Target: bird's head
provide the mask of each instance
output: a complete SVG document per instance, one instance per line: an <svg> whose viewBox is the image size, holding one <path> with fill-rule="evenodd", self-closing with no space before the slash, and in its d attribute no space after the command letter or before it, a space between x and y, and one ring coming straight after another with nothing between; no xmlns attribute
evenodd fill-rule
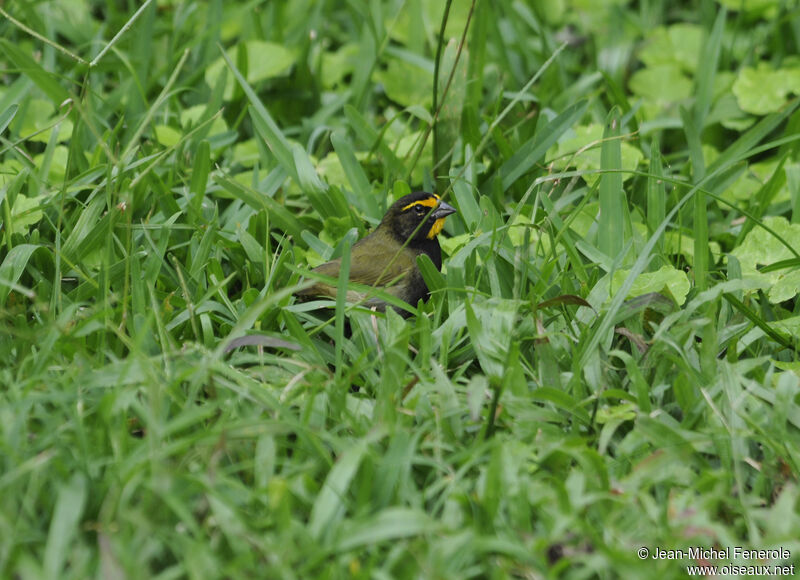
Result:
<svg viewBox="0 0 800 580"><path fill-rule="evenodd" d="M398 240L403 243L413 235L412 243L435 239L444 227L445 218L456 211L453 207L441 200L438 195L426 192L414 192L397 200L389 209L381 222L381 226L389 227Z"/></svg>

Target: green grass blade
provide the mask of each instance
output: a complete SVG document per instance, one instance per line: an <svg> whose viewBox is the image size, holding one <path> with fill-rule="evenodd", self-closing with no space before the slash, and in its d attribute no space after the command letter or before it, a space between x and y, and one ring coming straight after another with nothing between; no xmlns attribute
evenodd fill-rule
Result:
<svg viewBox="0 0 800 580"><path fill-rule="evenodd" d="M309 172L308 167L313 168L313 164L303 151L293 148L255 92L232 61L224 50L220 49L225 61L244 92L250 104L250 113L257 131L280 164L299 185L305 185L321 191L327 188L312 168ZM303 180L301 181L297 164L298 159L303 162L304 170Z"/></svg>
<svg viewBox="0 0 800 580"><path fill-rule="evenodd" d="M29 78L57 106L59 106L70 97L68 91L63 88L56 78L55 74L47 71L16 45L7 39L0 39L0 49L13 64L19 72Z"/></svg>
<svg viewBox="0 0 800 580"><path fill-rule="evenodd" d="M789 157L789 152L786 152L781 158L771 176L755 195L751 205L752 209L750 217L743 225L737 237L737 246L741 244L748 233L757 225L755 220L760 220L766 213L770 205L774 202L775 198L787 184L787 180L790 174L789 170L784 171L785 164Z"/></svg>
<svg viewBox="0 0 800 580"><path fill-rule="evenodd" d="M342 131L334 131L331 135L331 142L338 156L353 192L361 202L361 209L365 211L366 215L378 221L382 216L377 197L373 193L369 180L355 155L352 144Z"/></svg>
<svg viewBox="0 0 800 580"><path fill-rule="evenodd" d="M0 266L0 307L4 306L11 290L12 290L19 280L33 254L40 246L32 244L22 244L16 246L7 253Z"/></svg>
<svg viewBox="0 0 800 580"><path fill-rule="evenodd" d="M210 145L207 140L203 140L199 144L195 153L195 159L190 182L189 189L192 212L199 218L201 215L201 211L211 166L210 155Z"/></svg>
<svg viewBox="0 0 800 580"><path fill-rule="evenodd" d="M229 193L243 201L255 210L266 210L277 225L287 233L297 239L301 239L305 226L283 206L270 197L255 191L223 175L214 174L213 179Z"/></svg>
<svg viewBox="0 0 800 580"><path fill-rule="evenodd" d="M693 110L693 123L698 131L702 132L712 102L714 83L721 53L723 33L727 16L727 9L723 6L719 11L711 31L705 43L699 59L697 72L695 77L696 95Z"/></svg>
<svg viewBox="0 0 800 580"><path fill-rule="evenodd" d="M337 377L341 376L344 372L343 357L344 333L344 319L350 270L351 248L349 241L345 241L342 251L337 289L335 317L335 360Z"/></svg>
<svg viewBox="0 0 800 580"><path fill-rule="evenodd" d="M531 170L542 159L549 148L569 129L583 116L588 106L588 101L581 101L572 105L539 130L534 137L520 147L519 151L513 154L499 169L499 176L502 181L502 187L504 191L525 173Z"/></svg>
<svg viewBox="0 0 800 580"><path fill-rule="evenodd" d="M742 135L731 145L724 150L720 155L707 169L707 174L711 175L724 172L739 161L748 157L753 149L793 113L800 104L800 96L789 102L780 112L767 115Z"/></svg>
<svg viewBox="0 0 800 580"><path fill-rule="evenodd" d="M314 502L310 515L308 526L309 531L312 537L321 539L332 530L335 526L344 516L345 510L347 491L366 452L368 443L367 439L362 439L344 451L328 474L322 487Z"/></svg>
<svg viewBox="0 0 800 580"><path fill-rule="evenodd" d="M76 474L67 482L60 486L56 495L56 505L50 525L44 559L44 569L47 577L54 578L61 576L63 568L67 560L68 548L73 538L78 535L80 518L83 512L87 497L87 480L80 474Z"/></svg>
<svg viewBox="0 0 800 580"><path fill-rule="evenodd" d="M731 294L726 293L722 295L731 305L765 333L769 337L784 348L794 351L799 351L790 338L783 335L775 330L760 316Z"/></svg>
<svg viewBox="0 0 800 580"><path fill-rule="evenodd" d="M0 115L0 134L3 133L14 118L19 108L17 104L12 104L5 109Z"/></svg>
<svg viewBox="0 0 800 580"><path fill-rule="evenodd" d="M662 157L659 148L659 141L657 135L651 142L650 176L647 181L647 204L646 208L647 216L647 221L651 235L655 232L663 221L666 213L666 190L665 183L662 178L664 174ZM663 235L658 238L654 249L656 253L662 254L664 250L664 240ZM656 269L660 266L653 262L650 267Z"/></svg>
<svg viewBox="0 0 800 580"><path fill-rule="evenodd" d="M601 170L605 172L601 175L599 189L600 209L598 239L600 251L610 258L615 259L621 252L624 244L625 222L626 209L624 192L622 188L622 170L620 132L620 117L618 108L614 108L607 116L601 149Z"/></svg>
<svg viewBox="0 0 800 580"><path fill-rule="evenodd" d="M694 239L693 260L695 285L699 291L707 289L707 282L709 263L709 249L707 203L706 195L702 189L697 191L694 200L693 225L693 235ZM705 166L700 138L699 127L696 127L689 113L685 108L681 107L680 111L689 148L693 172L693 179L695 183L701 181L705 175Z"/></svg>

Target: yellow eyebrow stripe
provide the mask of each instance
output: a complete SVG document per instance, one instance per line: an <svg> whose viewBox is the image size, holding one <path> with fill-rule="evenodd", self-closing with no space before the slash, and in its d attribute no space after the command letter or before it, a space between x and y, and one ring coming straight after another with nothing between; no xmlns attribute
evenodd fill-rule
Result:
<svg viewBox="0 0 800 580"><path fill-rule="evenodd" d="M420 200L413 202L402 208L402 212L412 207L419 205L431 208L435 207L438 203L440 199L438 195L432 194L433 197Z"/></svg>

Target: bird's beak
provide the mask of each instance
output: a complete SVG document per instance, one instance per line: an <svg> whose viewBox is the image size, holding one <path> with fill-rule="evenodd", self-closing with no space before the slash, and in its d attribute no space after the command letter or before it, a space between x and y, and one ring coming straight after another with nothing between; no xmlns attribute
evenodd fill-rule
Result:
<svg viewBox="0 0 800 580"><path fill-rule="evenodd" d="M432 214L432 217L436 219L442 219L451 214L456 213L456 209L450 205L443 201L440 201L438 206Z"/></svg>

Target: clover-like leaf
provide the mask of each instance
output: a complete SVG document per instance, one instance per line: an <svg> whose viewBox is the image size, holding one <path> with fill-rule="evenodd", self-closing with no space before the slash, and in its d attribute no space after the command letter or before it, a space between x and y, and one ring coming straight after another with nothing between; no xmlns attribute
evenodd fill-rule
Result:
<svg viewBox="0 0 800 580"><path fill-rule="evenodd" d="M418 10L411 10L403 9L396 15L390 10L384 11L384 24L391 39L407 47L413 38L419 39L424 37L426 30L419 26L425 22L426 27L434 23L438 26L445 8L446 0L426 0L417 4ZM467 20L470 10L470 2L452 2L449 11L445 33L445 38L448 39L460 36L467 24ZM422 22L416 18L422 17Z"/></svg>
<svg viewBox="0 0 800 580"><path fill-rule="evenodd" d="M185 129L193 128L203 116L206 112L206 105L196 105L183 109L180 113L180 120L181 126ZM216 135L227 131L227 124L222 116L217 116L212 123L209 131L209 135Z"/></svg>
<svg viewBox="0 0 800 580"><path fill-rule="evenodd" d="M420 105L429 108L432 102L433 72L397 58L390 61L386 70L377 70L374 74L375 80L381 83L387 96L393 101L403 106Z"/></svg>
<svg viewBox="0 0 800 580"><path fill-rule="evenodd" d="M764 185L772 176L777 168L779 163L775 157L759 163L753 163L749 165L746 172L743 172L741 176L722 192L722 197L727 200L734 202L749 201ZM775 194L771 201L771 205L788 201L790 197L789 189L785 183Z"/></svg>
<svg viewBox="0 0 800 580"><path fill-rule="evenodd" d="M780 242L776 235L793 248L800 248L800 224L790 224L786 218L770 216L764 218L763 222L774 234L761 227L756 227L748 233L742 244L730 253L739 260L744 278L765 282L770 288L768 295L770 302L777 303L793 298L800 290L800 270L782 269L764 273L758 271L756 267L771 264L796 257L787 246Z"/></svg>
<svg viewBox="0 0 800 580"><path fill-rule="evenodd" d="M23 109L25 115L17 116L11 124L12 130L18 135L34 141L48 143L52 130L61 114L56 110L51 101L43 99L31 99ZM58 142L66 142L72 134L73 124L70 119L62 119L58 127Z"/></svg>
<svg viewBox="0 0 800 580"><path fill-rule="evenodd" d="M758 115L762 115L778 111L785 103L789 94L796 94L800 88L800 67L784 67L777 70L767 63L759 63L757 67L744 67L740 72L732 88L734 94L741 109L746 112Z"/></svg>
<svg viewBox="0 0 800 580"><path fill-rule="evenodd" d="M337 51L324 51L321 56L320 77L322 86L328 89L335 89L345 78L349 74L353 73L358 62L359 54L359 46L355 43L349 43L342 46Z"/></svg>
<svg viewBox="0 0 800 580"><path fill-rule="evenodd" d="M573 132L566 133L565 138L549 150L547 156L548 162L553 161L555 166L560 170L570 167L575 167L580 171L593 171L601 168L601 155L600 146L603 135L603 126L599 124L577 126ZM626 141L621 142L622 175L625 182L634 175L623 170L634 171L644 156L641 151ZM581 176L590 185L594 184L600 177L600 173L592 173Z"/></svg>
<svg viewBox="0 0 800 580"><path fill-rule="evenodd" d="M771 303L777 303L789 300L800 294L800 269L797 269L780 276L780 277L768 292L768 297Z"/></svg>
<svg viewBox="0 0 800 580"><path fill-rule="evenodd" d="M668 292L679 305L683 304L690 289L690 283L685 272L670 266L662 266L658 271L640 274L634 282L627 296L631 298L655 292L660 293ZM619 270L614 272L611 284L611 294L618 292L628 275L629 270Z"/></svg>
<svg viewBox="0 0 800 580"><path fill-rule="evenodd" d="M663 106L687 99L691 94L693 87L692 81L683 73L677 64L657 64L640 70L633 74L629 82L629 87L633 93L653 104Z"/></svg>
<svg viewBox="0 0 800 580"><path fill-rule="evenodd" d="M664 234L665 244L665 251L669 254L681 254L689 265L693 267L694 261L694 238L681 232L673 231L669 231ZM720 244L714 241L709 241L709 249L715 261L721 256L721 249Z"/></svg>
<svg viewBox="0 0 800 580"><path fill-rule="evenodd" d="M247 73L245 77L248 83L253 84L267 79L285 75L296 59L293 53L282 45L264 41L252 40L232 46L227 53L232 62L237 62L238 51L243 49L247 51ZM209 86L213 86L221 71L225 66L224 58L219 57L205 70L204 77ZM234 83L233 74L228 70L224 96L226 101L233 97Z"/></svg>
<svg viewBox="0 0 800 580"><path fill-rule="evenodd" d="M703 27L694 24L680 23L667 28L661 27L656 29L649 34L649 38L639 55L640 59L649 67L668 64L677 65L683 70L692 72L696 70L703 40Z"/></svg>
<svg viewBox="0 0 800 580"><path fill-rule="evenodd" d="M793 253L769 231L760 227L755 227L747 235L742 244L730 251L740 262L743 274L756 273L756 266L770 264L795 257ZM779 236L790 246L794 248L800 248L800 224L790 224L786 218L778 216L768 216L763 219L763 223L773 232Z"/></svg>
<svg viewBox="0 0 800 580"><path fill-rule="evenodd" d="M782 4L782 0L719 0L720 4L732 10L740 11L750 17L754 17L761 16L769 19L776 17Z"/></svg>
<svg viewBox="0 0 800 580"><path fill-rule="evenodd" d="M167 125L156 125L154 128L155 135L158 143L166 147L171 147L177 144L180 140L183 134L177 129Z"/></svg>
<svg viewBox="0 0 800 580"><path fill-rule="evenodd" d="M43 216L42 212L39 208L42 196L35 198L29 198L22 194L18 194L14 202L11 214L14 231L26 230L30 226L36 224L41 220Z"/></svg>

